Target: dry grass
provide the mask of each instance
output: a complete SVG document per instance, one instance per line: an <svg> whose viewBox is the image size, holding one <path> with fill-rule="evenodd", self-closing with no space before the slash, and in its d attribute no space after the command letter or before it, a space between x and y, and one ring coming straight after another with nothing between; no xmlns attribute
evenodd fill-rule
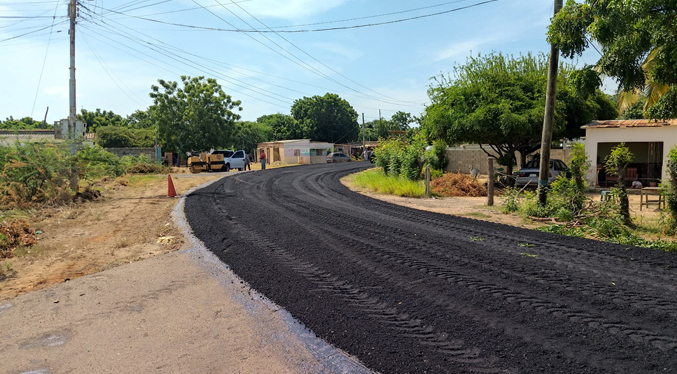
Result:
<svg viewBox="0 0 677 374"><path fill-rule="evenodd" d="M458 173L449 173L435 179L431 183L432 192L437 195L445 197L478 197L487 196L487 192L484 186L478 181L470 175Z"/></svg>

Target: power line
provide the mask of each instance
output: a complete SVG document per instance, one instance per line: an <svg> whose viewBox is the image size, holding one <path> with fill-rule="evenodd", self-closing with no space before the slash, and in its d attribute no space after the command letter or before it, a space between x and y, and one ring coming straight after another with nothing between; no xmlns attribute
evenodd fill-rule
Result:
<svg viewBox="0 0 677 374"><path fill-rule="evenodd" d="M382 94L375 91L351 79L327 65L318 59L308 53L278 33L276 31L275 34L300 51L304 54L328 69L356 85L374 93L380 96L382 96L395 101L405 102ZM233 0L230 0L231 2L243 11L260 23L265 27L272 31L274 31L260 20L254 16L246 10L241 6L233 2ZM215 0L216 2L220 4L219 0Z"/></svg>
<svg viewBox="0 0 677 374"><path fill-rule="evenodd" d="M33 105L31 112L31 119L33 116L34 110L38 95L42 77L44 72L45 67L49 49L51 43L53 32L53 27L56 20L56 13L59 7L59 3L58 1L56 6L55 6L53 18L52 23L50 29L49 37L41 70L37 87Z"/></svg>
<svg viewBox="0 0 677 374"><path fill-rule="evenodd" d="M47 29L52 27L51 25L32 31L28 32L15 36L0 40L0 42L3 42L15 39L31 34ZM62 22L59 24L63 23L65 22Z"/></svg>
<svg viewBox="0 0 677 374"><path fill-rule="evenodd" d="M288 30L259 30L253 29L247 30L235 28L233 29L227 29L201 26L177 23L164 21L128 14L121 12L110 10L108 11L118 14L147 21L180 27L225 32L248 33L296 33L319 32L343 30L379 26L388 24L392 24L404 22L446 14L475 7L486 4L499 1L500 0L487 0L478 3L445 11L407 18L368 24L316 29Z"/></svg>

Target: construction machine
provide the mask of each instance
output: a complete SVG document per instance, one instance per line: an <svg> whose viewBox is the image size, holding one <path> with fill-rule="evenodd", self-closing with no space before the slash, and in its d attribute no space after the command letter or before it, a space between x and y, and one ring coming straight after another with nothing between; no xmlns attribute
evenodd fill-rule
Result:
<svg viewBox="0 0 677 374"><path fill-rule="evenodd" d="M209 154L209 155L203 152L198 156L193 156L189 157L187 162L189 169L191 173L198 173L206 171L220 171L224 169L225 165L224 159L224 155L219 153Z"/></svg>

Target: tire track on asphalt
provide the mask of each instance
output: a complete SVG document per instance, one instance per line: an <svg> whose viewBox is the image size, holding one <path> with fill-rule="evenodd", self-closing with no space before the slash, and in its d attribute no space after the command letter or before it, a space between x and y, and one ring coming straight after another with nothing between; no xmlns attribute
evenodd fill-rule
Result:
<svg viewBox="0 0 677 374"><path fill-rule="evenodd" d="M187 202L186 212L197 235L244 279L303 321L318 334L381 372L519 372L578 373L595 372L634 373L667 372L677 366L675 318L675 278L671 271L656 272L664 265L675 265L675 256L575 239L558 244L562 237L521 230L489 223L396 207L351 192L339 183L340 176L359 169L361 165L319 165L244 175L238 180L225 181ZM521 256L516 244L527 239L539 246L528 251L538 251L538 261ZM469 236L484 236L483 242L469 243ZM615 277L617 288L606 284L609 276Z"/></svg>

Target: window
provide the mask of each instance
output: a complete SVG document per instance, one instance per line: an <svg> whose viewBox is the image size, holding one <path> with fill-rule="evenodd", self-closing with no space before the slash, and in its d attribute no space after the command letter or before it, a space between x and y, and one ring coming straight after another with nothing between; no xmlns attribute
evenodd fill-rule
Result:
<svg viewBox="0 0 677 374"><path fill-rule="evenodd" d="M295 157L299 157L301 156L301 152L300 149L294 149L293 152L294 150L294 155Z"/></svg>
<svg viewBox="0 0 677 374"><path fill-rule="evenodd" d="M234 153L236 154L233 154L232 158L244 158L244 151L240 150L242 151L238 151Z"/></svg>

